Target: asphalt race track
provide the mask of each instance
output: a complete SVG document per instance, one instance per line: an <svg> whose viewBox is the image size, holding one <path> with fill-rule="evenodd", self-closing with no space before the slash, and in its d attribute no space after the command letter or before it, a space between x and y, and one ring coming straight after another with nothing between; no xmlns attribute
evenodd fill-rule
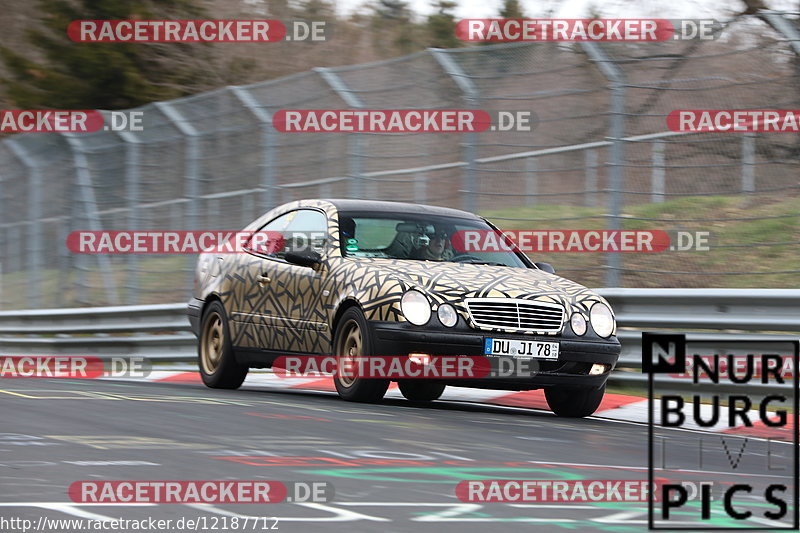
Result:
<svg viewBox="0 0 800 533"><path fill-rule="evenodd" d="M454 495L457 482L470 479L647 479L647 427L641 424L591 418L575 420L557 419L551 412L449 401L420 406L391 398L378 405L350 404L327 392L261 390L246 385L238 391L212 390L196 384L50 379L7 379L0 381L0 501L0 518L30 519L34 525L45 519L206 519L197 530L221 529L221 518L267 517L264 522L227 530L334 531L568 531L572 530L643 531L647 526L647 504L633 502L499 503L463 503ZM71 483L82 480L259 480L328 482L334 487L335 497L328 503L222 504L74 504L66 492ZM789 453L791 445L748 439L747 450L734 475L740 479L763 479L765 458ZM722 453L718 436L708 436L708 449L703 470L729 472L731 454ZM679 453L694 454L682 440L699 434L675 429L671 447ZM673 472L676 480L701 481L710 476L685 470ZM729 437L726 445L737 451L740 439ZM730 483L731 474L720 474L716 481ZM58 529L49 521L50 531L78 529L75 525ZM772 480L790 476L779 471L770 474Z"/></svg>

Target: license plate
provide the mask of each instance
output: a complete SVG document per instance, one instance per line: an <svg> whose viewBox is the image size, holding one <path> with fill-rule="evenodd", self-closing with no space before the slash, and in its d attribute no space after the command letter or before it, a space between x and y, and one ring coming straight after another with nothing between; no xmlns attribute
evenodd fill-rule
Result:
<svg viewBox="0 0 800 533"><path fill-rule="evenodd" d="M559 351L559 343L555 342L547 342L507 339L497 339L487 338L485 341L485 355L503 355L515 357L527 357L552 360L558 359Z"/></svg>

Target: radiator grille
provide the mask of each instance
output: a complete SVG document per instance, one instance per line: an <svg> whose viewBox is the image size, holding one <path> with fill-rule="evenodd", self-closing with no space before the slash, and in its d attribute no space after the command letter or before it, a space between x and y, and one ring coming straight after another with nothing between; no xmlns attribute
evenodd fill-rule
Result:
<svg viewBox="0 0 800 533"><path fill-rule="evenodd" d="M475 326L481 328L493 328L553 333L560 331L563 323L564 313L563 307L557 304L527 300L506 298L470 298L465 302L472 321Z"/></svg>

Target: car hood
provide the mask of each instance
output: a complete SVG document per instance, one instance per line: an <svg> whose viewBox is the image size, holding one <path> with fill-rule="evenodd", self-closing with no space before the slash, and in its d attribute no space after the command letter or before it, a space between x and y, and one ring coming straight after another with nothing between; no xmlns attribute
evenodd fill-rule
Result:
<svg viewBox="0 0 800 533"><path fill-rule="evenodd" d="M359 259L357 264L373 269L423 291L438 303L449 302L454 303L470 297L502 297L540 300L563 304L566 309L575 308L586 311L597 301L607 302L595 292L579 284L556 275L536 269L531 269L459 263L384 259Z"/></svg>

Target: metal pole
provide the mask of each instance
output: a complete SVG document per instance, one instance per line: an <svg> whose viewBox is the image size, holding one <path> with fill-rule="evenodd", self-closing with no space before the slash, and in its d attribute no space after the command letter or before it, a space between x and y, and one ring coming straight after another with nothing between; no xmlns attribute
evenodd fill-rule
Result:
<svg viewBox="0 0 800 533"><path fill-rule="evenodd" d="M186 150L185 159L186 169L184 197L188 200L185 213L185 228L191 231L199 229L199 215L198 204L200 193L200 158L201 154L200 145L200 134L192 124L167 102L156 102L155 105L165 116L184 136L186 140ZM187 277L187 287L191 287L194 279L194 269L197 259L189 254L186 258L184 269Z"/></svg>
<svg viewBox="0 0 800 533"><path fill-rule="evenodd" d="M130 132L126 132L120 136L125 143L125 176L128 231L137 231L141 220L140 207L140 146L138 140ZM127 301L130 306L139 303L139 259L138 254L127 254L126 286L127 292Z"/></svg>
<svg viewBox="0 0 800 533"><path fill-rule="evenodd" d="M602 50L597 44L590 41L581 41L580 44L589 57L610 82L611 96L611 115L609 133L611 144L608 164L609 170L608 229L612 231L617 231L621 229L621 195L624 184L624 142L625 120L626 83L623 73L614 62L606 57ZM620 287L620 277L621 259L619 253L609 252L606 256L606 276L605 283L606 287Z"/></svg>
<svg viewBox="0 0 800 533"><path fill-rule="evenodd" d="M429 48L428 50L461 91L467 108L477 109L480 104L480 95L477 87L463 70L459 64L454 61L446 50L434 48ZM476 132L465 132L464 137L464 153L466 164L465 168L464 181L465 196L464 201L464 209L470 212L477 212L478 206L477 160L478 152L477 148L478 140Z"/></svg>
<svg viewBox="0 0 800 533"><path fill-rule="evenodd" d="M595 149L589 149L585 151L585 204L589 207L594 207L598 204L597 199L597 152Z"/></svg>
<svg viewBox="0 0 800 533"><path fill-rule="evenodd" d="M537 160L532 157L525 159L525 167L526 171L525 178L525 204L531 206L536 204L536 196L538 187Z"/></svg>
<svg viewBox="0 0 800 533"><path fill-rule="evenodd" d="M748 132L742 137L741 152L742 158L741 181L741 187L742 193L751 193L755 192L755 142L756 136L754 132Z"/></svg>
<svg viewBox="0 0 800 533"><path fill-rule="evenodd" d="M28 258L28 270L27 293L28 303L31 308L41 307L41 299L42 232L41 221L42 216L41 193L42 182L41 173L33 158L17 139L7 140L7 145L14 154L28 170L28 211L27 215L28 231L28 240L25 254Z"/></svg>
<svg viewBox="0 0 800 533"><path fill-rule="evenodd" d="M665 190L665 145L663 141L659 140L652 143L652 162L651 185L651 201L654 203L663 203Z"/></svg>
<svg viewBox="0 0 800 533"><path fill-rule="evenodd" d="M237 86L228 87L246 108L259 120L261 127L262 156L260 164L261 168L261 176L260 183L261 191L259 208L262 214L277 205L275 192L274 171L277 162L275 154L275 135L273 129L271 115L255 98L246 88Z"/></svg>
<svg viewBox="0 0 800 533"><path fill-rule="evenodd" d="M350 175L351 179L350 194L352 198L364 198L365 191L363 181L363 153L364 143L363 134L350 134L348 138L348 151L350 158ZM332 90L351 108L360 109L364 107L363 102L332 69L326 68L314 68ZM375 198L374 182L369 184L368 198Z"/></svg>
<svg viewBox="0 0 800 533"><path fill-rule="evenodd" d="M415 202L419 204L424 204L427 200L427 185L426 174L422 172L415 173L413 185L414 197Z"/></svg>
<svg viewBox="0 0 800 533"><path fill-rule="evenodd" d="M72 149L76 175L76 180L83 205L83 211L86 215L90 231L102 231L102 223L98 212L96 199L93 188L90 169L86 155L83 151L79 138L73 134L63 134ZM110 260L107 254L101 253L96 256L106 294L107 301L112 305L119 305L119 300Z"/></svg>

